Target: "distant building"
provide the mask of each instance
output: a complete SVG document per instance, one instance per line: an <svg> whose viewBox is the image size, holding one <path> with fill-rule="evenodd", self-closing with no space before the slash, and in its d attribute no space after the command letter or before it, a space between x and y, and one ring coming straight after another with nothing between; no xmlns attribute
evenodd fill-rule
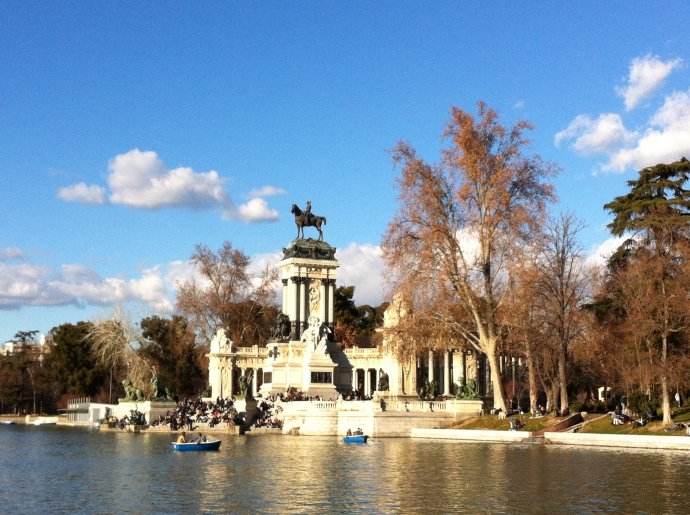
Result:
<svg viewBox="0 0 690 515"><path fill-rule="evenodd" d="M0 355L5 356L9 356L21 352L26 352L35 356L40 360L42 360L44 355L48 352L48 347L46 344L46 337L43 333L39 333L35 339L31 341L25 342L14 340L7 340L0 348Z"/></svg>

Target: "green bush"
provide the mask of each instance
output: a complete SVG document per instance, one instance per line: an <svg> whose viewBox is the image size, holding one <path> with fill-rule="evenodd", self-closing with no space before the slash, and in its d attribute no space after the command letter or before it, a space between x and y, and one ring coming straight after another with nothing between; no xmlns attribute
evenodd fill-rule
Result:
<svg viewBox="0 0 690 515"><path fill-rule="evenodd" d="M471 379L467 379L464 384L456 384L456 398L460 399L469 400L475 400L479 399L478 386L475 380Z"/></svg>
<svg viewBox="0 0 690 515"><path fill-rule="evenodd" d="M628 406L631 411L641 417L652 419L656 418L659 407L658 399L654 397L650 398L645 394L641 392L635 392L628 397Z"/></svg>
<svg viewBox="0 0 690 515"><path fill-rule="evenodd" d="M418 389L418 394L421 400L432 400L436 398L438 393L438 385L435 380L430 382L428 381L420 385Z"/></svg>

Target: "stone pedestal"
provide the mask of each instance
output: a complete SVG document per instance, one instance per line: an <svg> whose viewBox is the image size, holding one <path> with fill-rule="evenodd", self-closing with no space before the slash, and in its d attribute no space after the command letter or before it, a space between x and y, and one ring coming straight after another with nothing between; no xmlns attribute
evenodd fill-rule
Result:
<svg viewBox="0 0 690 515"><path fill-rule="evenodd" d="M177 404L173 401L162 400L142 401L136 401L120 400L117 405L112 406L111 410L111 414L119 418L130 415L130 412L134 410L143 413L148 423L150 423L161 415L165 415L169 411L174 411Z"/></svg>
<svg viewBox="0 0 690 515"><path fill-rule="evenodd" d="M264 382L260 389L261 395L265 396L273 394L284 393L290 388L294 388L310 396L321 396L325 398L333 398L337 396L334 378L336 364L331 358L326 349L316 352L310 348L311 343L299 341L291 341L286 343L269 343L269 357L264 367ZM270 377L270 382L266 381Z"/></svg>
<svg viewBox="0 0 690 515"><path fill-rule="evenodd" d="M247 424L251 424L255 417L257 412L257 401L254 399L239 399L234 401L234 407L240 415L243 415Z"/></svg>
<svg viewBox="0 0 690 515"><path fill-rule="evenodd" d="M219 329L210 344L210 351L208 355L209 363L209 385L211 389L211 399L224 398L231 398L234 388L233 379L233 371L235 356L233 349L233 342L226 337L223 329Z"/></svg>

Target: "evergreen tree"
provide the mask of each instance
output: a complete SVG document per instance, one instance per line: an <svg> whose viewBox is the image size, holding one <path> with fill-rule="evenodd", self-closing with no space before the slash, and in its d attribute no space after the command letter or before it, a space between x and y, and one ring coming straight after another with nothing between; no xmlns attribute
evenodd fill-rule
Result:
<svg viewBox="0 0 690 515"><path fill-rule="evenodd" d="M666 425L672 424L669 379L673 372L672 354L682 354L684 350L677 348L687 346L687 339L677 338L688 323L685 306L687 301L686 284L682 284L687 280L688 232L690 225L690 190L685 188L690 172L690 162L683 158L677 162L647 167L640 171L638 179L629 181L630 192L603 206L615 216L609 227L614 235L620 236L628 232L634 233L639 237L629 242L634 262L645 269L643 276L650 286L644 289L654 293L647 295L644 316L652 325L652 332L658 344L660 356L660 382L662 402L663 420Z"/></svg>

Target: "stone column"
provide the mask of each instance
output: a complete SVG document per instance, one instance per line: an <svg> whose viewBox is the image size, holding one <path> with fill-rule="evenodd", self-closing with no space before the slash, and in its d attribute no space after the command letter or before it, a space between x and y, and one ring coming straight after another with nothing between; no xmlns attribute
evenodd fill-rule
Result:
<svg viewBox="0 0 690 515"><path fill-rule="evenodd" d="M428 353L428 382L431 383L434 379L434 357L433 350L429 350Z"/></svg>
<svg viewBox="0 0 690 515"><path fill-rule="evenodd" d="M233 364L231 358L226 358L226 378L227 386L225 390L227 394L223 396L227 398L231 398L234 390L234 383Z"/></svg>
<svg viewBox="0 0 690 515"><path fill-rule="evenodd" d="M375 371L375 384L373 389L374 391L378 391L378 387L380 378L379 373L380 368L376 368Z"/></svg>
<svg viewBox="0 0 690 515"><path fill-rule="evenodd" d="M444 361L443 384L443 396L450 396L450 367L449 360L450 358L449 351L445 349L444 354Z"/></svg>
<svg viewBox="0 0 690 515"><path fill-rule="evenodd" d="M306 290L306 281L303 277L299 284L299 297L300 301L297 309L299 310L300 314L300 319L302 326L306 326L307 322L308 322L306 308L308 300L308 293ZM300 331L301 334L301 328Z"/></svg>
<svg viewBox="0 0 690 515"><path fill-rule="evenodd" d="M334 302L335 284L335 280L331 279L330 278L328 286L329 290L328 301L328 323L332 325L336 324L335 323L334 316Z"/></svg>
<svg viewBox="0 0 690 515"><path fill-rule="evenodd" d="M294 334L290 337L297 339L300 337L300 312L299 308L300 302L300 281L299 277L291 277L288 289L288 305L290 306L288 315L289 315L291 323L294 328Z"/></svg>
<svg viewBox="0 0 690 515"><path fill-rule="evenodd" d="M369 369L364 369L364 396L370 396L371 392L370 377Z"/></svg>
<svg viewBox="0 0 690 515"><path fill-rule="evenodd" d="M287 315L290 316L290 313L288 311L288 283L287 279L284 279L280 282L282 282L282 303L281 307L282 313Z"/></svg>
<svg viewBox="0 0 690 515"><path fill-rule="evenodd" d="M319 303L320 311L318 315L322 323L327 321L328 307L326 301L326 291L327 285L325 280L321 280L320 284L319 293Z"/></svg>
<svg viewBox="0 0 690 515"><path fill-rule="evenodd" d="M357 387L357 370L358 369L354 368L352 370L352 385L351 389L354 393L356 391Z"/></svg>
<svg viewBox="0 0 690 515"><path fill-rule="evenodd" d="M252 393L255 398L258 393L258 370L255 366L255 368L253 368L252 389Z"/></svg>

